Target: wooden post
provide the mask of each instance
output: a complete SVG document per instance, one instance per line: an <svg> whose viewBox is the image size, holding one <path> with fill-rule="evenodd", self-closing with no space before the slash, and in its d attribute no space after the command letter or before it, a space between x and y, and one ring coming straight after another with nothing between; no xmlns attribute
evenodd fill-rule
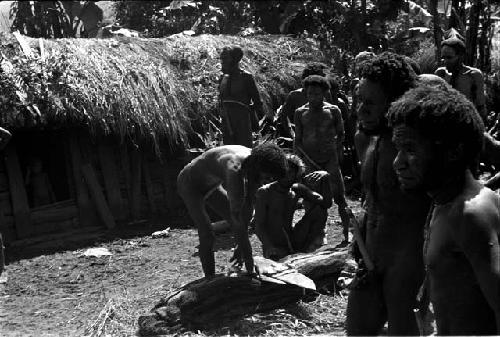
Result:
<svg viewBox="0 0 500 337"><path fill-rule="evenodd" d="M128 207L126 207L127 212L127 216L131 214L130 209L131 209L132 201L131 176L131 169L128 151L128 148L126 144L121 144L120 149L121 164L125 179L125 181L127 196L128 204L127 202Z"/></svg>
<svg viewBox="0 0 500 337"><path fill-rule="evenodd" d="M70 152L74 182L76 193L76 198L79 211L80 225L86 227L96 225L96 217L95 210L91 204L89 195L83 176L81 169L82 163L82 157L80 148L76 136L70 136L69 141Z"/></svg>
<svg viewBox="0 0 500 337"><path fill-rule="evenodd" d="M116 219L123 219L125 215L123 211L123 203L120 189L117 165L114 160L114 155L113 150L109 144L101 144L98 146L98 150L101 167L104 178L104 184L105 184L107 200L112 213Z"/></svg>
<svg viewBox="0 0 500 337"><path fill-rule="evenodd" d="M5 148L5 163L8 176L13 213L15 220L16 231L18 238L23 238L29 236L31 227L30 214L27 195L23 178L16 150L14 145L10 144Z"/></svg>
<svg viewBox="0 0 500 337"><path fill-rule="evenodd" d="M134 148L131 152L131 205L130 204L131 214L132 218L135 220L139 219L140 215L141 193L141 176L142 158L141 154L138 150Z"/></svg>
<svg viewBox="0 0 500 337"><path fill-rule="evenodd" d="M143 163L143 171L145 187L146 188L146 192L151 214L156 214L156 206L154 201L153 188L152 183L151 176L147 160L143 157L145 159Z"/></svg>
<svg viewBox="0 0 500 337"><path fill-rule="evenodd" d="M103 193L100 185L99 184L93 168L90 163L85 163L87 164L82 165L81 169L86 182L97 209L98 213L102 220L108 228L115 228L115 221L112 214L110 209L107 204Z"/></svg>

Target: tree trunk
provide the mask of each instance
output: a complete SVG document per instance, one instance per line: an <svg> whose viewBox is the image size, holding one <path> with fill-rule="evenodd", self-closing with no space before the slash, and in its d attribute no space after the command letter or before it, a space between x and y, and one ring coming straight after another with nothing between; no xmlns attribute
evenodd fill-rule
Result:
<svg viewBox="0 0 500 337"><path fill-rule="evenodd" d="M465 64L473 66L475 65L476 56L477 48L477 39L479 27L480 19L480 15L482 7L482 0L475 0L470 9L469 21L469 25L467 30L466 39L466 55Z"/></svg>
<svg viewBox="0 0 500 337"><path fill-rule="evenodd" d="M436 60L439 64L440 60L440 56L441 46L442 36L443 34L441 29L440 22L439 14L437 10L438 0L430 0L429 5L430 9L429 7L430 12L433 17L434 35L434 39L436 50Z"/></svg>
<svg viewBox="0 0 500 337"><path fill-rule="evenodd" d="M303 276L299 271L313 279L318 287L318 283L335 283L341 271L346 268L347 250L340 251L326 250L307 254L297 254L285 258L278 263L262 258L255 257L255 262L261 277L235 276L217 276L211 279L200 279L190 283L173 292L159 302L152 310L152 315L143 316L139 318L139 331L141 335L170 334L173 328L180 326L197 329L214 327L226 322L249 315L266 312L296 303L300 300L314 299L316 293L293 284L307 284Z"/></svg>
<svg viewBox="0 0 500 337"><path fill-rule="evenodd" d="M491 10L490 1L488 0L485 3L486 6L483 9L482 15L481 32L479 42L479 61L478 65L481 70L486 73L490 71L491 65L491 40L492 36L491 31Z"/></svg>

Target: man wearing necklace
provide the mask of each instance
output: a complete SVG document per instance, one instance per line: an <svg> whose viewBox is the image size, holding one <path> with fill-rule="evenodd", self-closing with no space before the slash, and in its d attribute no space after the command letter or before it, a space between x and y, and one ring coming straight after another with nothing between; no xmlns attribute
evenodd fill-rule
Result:
<svg viewBox="0 0 500 337"><path fill-rule="evenodd" d="M484 125L473 104L453 88L423 86L409 91L390 107L389 117L393 130L393 140L397 149L397 155L394 161L394 168L403 189L410 190L423 187L433 200L424 247L424 254L430 297L435 312L438 335L500 335L500 248L499 244L500 224L500 197L488 188L484 187L473 175L476 161L483 145Z"/></svg>

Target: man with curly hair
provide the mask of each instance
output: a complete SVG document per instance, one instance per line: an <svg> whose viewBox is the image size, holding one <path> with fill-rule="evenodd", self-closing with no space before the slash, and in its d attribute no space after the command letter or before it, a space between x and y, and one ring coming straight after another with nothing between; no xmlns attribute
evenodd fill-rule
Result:
<svg viewBox="0 0 500 337"><path fill-rule="evenodd" d="M348 335L378 335L387 321L389 335L417 335L419 332L413 311L418 290L424 275L422 253L424 224L429 206L429 197L422 191L404 192L400 189L396 175L392 166L396 153L386 115L391 103L416 84L416 75L403 56L388 52L385 52L363 63L360 73L359 93L360 103L358 114L360 125L355 140L362 163L361 175L366 194L365 207L366 213L362 223L361 234L355 238L360 250L366 252L359 264L359 281L349 294L346 326Z"/></svg>
<svg viewBox="0 0 500 337"><path fill-rule="evenodd" d="M465 43L460 39L456 37L452 37L441 42L441 56L445 65L446 66L436 69L435 74L445 79L451 86L459 91L467 97L472 102L483 119L484 120L486 116L485 106L484 79L481 70L473 67L467 66L463 63L466 51Z"/></svg>
<svg viewBox="0 0 500 337"><path fill-rule="evenodd" d="M427 224L424 256L428 282L426 282L435 313L438 335L500 335L500 196L482 185L473 175L484 140L484 125L473 104L457 91L452 88L423 86L409 91L390 107L389 116L393 130L393 140L398 151L393 165L401 185L405 190L423 188L433 200Z"/></svg>
<svg viewBox="0 0 500 337"><path fill-rule="evenodd" d="M252 149L237 145L222 146L210 149L205 152L185 166L178 176L177 181L178 192L184 201L191 217L197 227L199 238L199 252L203 270L205 277L209 278L215 276L215 264L213 248L214 238L211 222L206 210L207 205L231 224L237 245L233 258L238 265L244 263L248 273L254 273L254 266L251 245L248 236L248 227L252 214L255 195L258 188L265 182L282 178L285 174L287 165L285 155L279 147L270 143L264 143Z"/></svg>
<svg viewBox="0 0 500 337"><path fill-rule="evenodd" d="M264 257L272 259L276 261L290 254L298 252L311 252L322 246L326 240L326 225L328 214L328 209L333 204L328 172L324 171L315 171L304 176L305 166L303 162L297 155L287 154L287 174L281 179L263 186L257 190L254 217L256 233L261 242ZM293 217L299 198L302 198L305 212L302 218L293 226Z"/></svg>
<svg viewBox="0 0 500 337"><path fill-rule="evenodd" d="M284 137L294 138L294 131L291 123L293 123L295 110L307 103L307 99L305 95L305 89L302 87L288 93L284 103L278 111L278 122L279 134ZM306 65L302 72L301 76L302 80L312 75L326 76L326 69L327 67L324 63L313 62Z"/></svg>

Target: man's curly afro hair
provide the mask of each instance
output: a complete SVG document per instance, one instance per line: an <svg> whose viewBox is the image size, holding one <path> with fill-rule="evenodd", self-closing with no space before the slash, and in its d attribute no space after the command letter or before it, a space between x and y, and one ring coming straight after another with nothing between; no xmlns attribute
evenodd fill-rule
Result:
<svg viewBox="0 0 500 337"><path fill-rule="evenodd" d="M302 72L301 77L303 80L309 76L313 75L326 76L327 67L326 64L318 62L311 62L306 65Z"/></svg>
<svg viewBox="0 0 500 337"><path fill-rule="evenodd" d="M458 162L464 166L456 168L469 168L474 171L478 156L483 147L484 124L474 105L461 93L451 87L422 85L407 92L398 100L392 104L389 110L388 117L392 127L403 125L413 128L423 136L445 149L455 149L459 143L463 145L463 158Z"/></svg>
<svg viewBox="0 0 500 337"><path fill-rule="evenodd" d="M311 75L304 79L303 83L303 87L307 90L308 87L320 87L323 91L327 91L330 90L330 85L328 79L325 77L317 75Z"/></svg>
<svg viewBox="0 0 500 337"><path fill-rule="evenodd" d="M407 61L404 56L390 52L384 52L362 63L360 71L360 77L381 84L384 91L387 94L389 103L395 100L408 90L416 85L416 78L417 76L411 66Z"/></svg>
<svg viewBox="0 0 500 337"><path fill-rule="evenodd" d="M281 179L286 175L287 169L287 160L284 151L274 143L269 142L265 142L253 148L250 155L242 162L242 170L247 176L250 179L256 180L261 172L271 174L276 179Z"/></svg>

